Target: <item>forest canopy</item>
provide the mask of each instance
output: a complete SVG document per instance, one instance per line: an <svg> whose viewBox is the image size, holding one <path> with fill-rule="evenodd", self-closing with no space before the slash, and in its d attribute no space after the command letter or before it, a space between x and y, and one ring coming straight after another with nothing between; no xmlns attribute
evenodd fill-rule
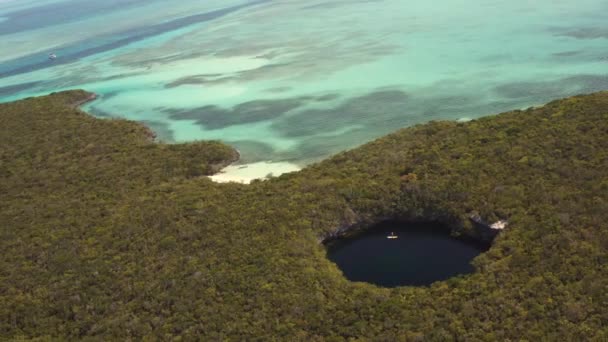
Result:
<svg viewBox="0 0 608 342"><path fill-rule="evenodd" d="M409 127L293 173L247 185L214 183L206 177L239 157L233 149L217 141L173 145L154 142L152 133L140 124L122 120L99 120L76 108L92 94L82 91L70 91L0 105L0 308L0 339L187 340L385 341L608 340L608 138L608 92L561 99L541 107L518 110L465 123L442 121ZM474 259L475 273L424 287L385 288L347 281L336 266L327 259L322 241L349 227L364 226L387 217L443 221L456 233L477 237L469 219L473 212L489 222L507 218L510 226L495 239L489 251Z"/></svg>

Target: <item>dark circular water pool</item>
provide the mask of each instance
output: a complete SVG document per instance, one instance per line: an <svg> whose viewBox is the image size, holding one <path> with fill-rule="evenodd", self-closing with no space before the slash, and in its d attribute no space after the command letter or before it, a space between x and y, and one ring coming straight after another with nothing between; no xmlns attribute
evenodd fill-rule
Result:
<svg viewBox="0 0 608 342"><path fill-rule="evenodd" d="M450 236L448 228L437 223L418 223L391 221L384 221L355 236L336 240L328 244L328 256L343 272L346 278L352 281L361 281L375 284L386 287L407 286L418 286L429 285L434 282L448 279L458 275L471 273L475 270L470 263L473 258L487 250L488 246L474 241L459 239ZM393 232L399 238L393 239L386 238Z"/></svg>

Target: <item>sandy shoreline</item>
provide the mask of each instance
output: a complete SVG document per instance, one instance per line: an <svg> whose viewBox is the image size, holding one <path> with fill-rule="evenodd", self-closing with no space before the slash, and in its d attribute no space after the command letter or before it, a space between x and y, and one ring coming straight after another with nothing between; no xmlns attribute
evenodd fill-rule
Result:
<svg viewBox="0 0 608 342"><path fill-rule="evenodd" d="M295 164L287 162L259 162L248 164L236 164L230 165L214 175L208 177L215 182L221 183L236 182L236 183L249 184L252 180L259 179L265 179L287 173L301 170L301 167Z"/></svg>

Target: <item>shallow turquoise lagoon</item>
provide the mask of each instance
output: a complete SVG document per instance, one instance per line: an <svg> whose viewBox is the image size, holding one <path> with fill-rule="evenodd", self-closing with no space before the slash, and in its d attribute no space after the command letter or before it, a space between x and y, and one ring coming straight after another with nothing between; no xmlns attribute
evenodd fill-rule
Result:
<svg viewBox="0 0 608 342"><path fill-rule="evenodd" d="M437 119L469 119L506 110L537 105L557 97L608 89L608 2L596 0L563 1L485 0L446 0L439 2L400 0L341 0L281 1L213 0L209 1L111 0L100 2L84 0L0 1L0 102L72 88L85 88L102 96L85 108L99 117L120 117L141 121L151 126L163 140L180 142L204 139L220 139L240 149L244 163L266 163L280 173L286 162L301 166L363 143L405 126ZM57 53L58 59L49 61L48 53Z"/></svg>

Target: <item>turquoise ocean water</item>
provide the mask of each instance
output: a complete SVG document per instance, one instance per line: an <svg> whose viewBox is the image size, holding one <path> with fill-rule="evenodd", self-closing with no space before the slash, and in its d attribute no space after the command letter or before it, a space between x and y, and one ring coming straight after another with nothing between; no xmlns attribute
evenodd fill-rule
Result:
<svg viewBox="0 0 608 342"><path fill-rule="evenodd" d="M445 0L440 2L401 0L207 0L109 0L101 2L85 0L0 0L0 102L66 89L83 88L97 93L102 97L84 108L99 117L122 117L147 123L166 141L178 142L218 138L240 149L244 163L264 161L287 162L303 165L358 145L405 126L437 119L466 119L539 104L568 95L608 89L608 2L596 0L563 1L557 0ZM49 61L48 53L57 53L58 59Z"/></svg>

